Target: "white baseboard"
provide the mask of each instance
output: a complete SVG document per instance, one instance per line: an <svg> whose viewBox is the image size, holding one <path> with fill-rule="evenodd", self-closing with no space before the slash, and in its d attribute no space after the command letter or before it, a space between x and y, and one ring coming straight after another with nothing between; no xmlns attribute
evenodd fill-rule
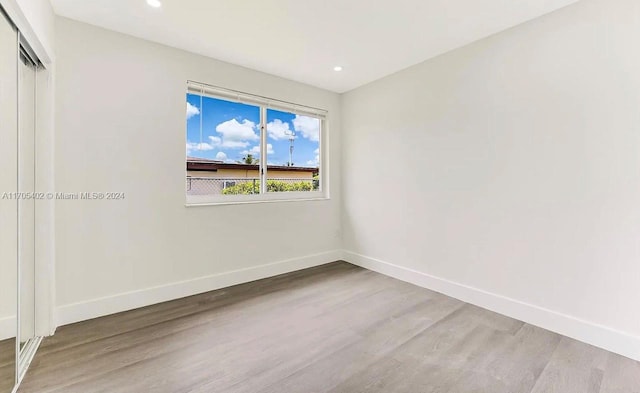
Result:
<svg viewBox="0 0 640 393"><path fill-rule="evenodd" d="M3 340L15 337L16 335L16 331L17 327L16 322L16 316L9 316L0 318L0 341Z"/></svg>
<svg viewBox="0 0 640 393"><path fill-rule="evenodd" d="M62 306L57 308L56 317L57 325L60 326L129 310L180 298L248 282L325 264L336 261L341 259L342 254L340 250L331 251L262 265L169 284L120 294Z"/></svg>
<svg viewBox="0 0 640 393"><path fill-rule="evenodd" d="M631 335L608 327L537 306L437 277L348 251L343 251L343 260L355 265L450 296L457 299L513 318L607 350L636 360L640 361L640 337Z"/></svg>

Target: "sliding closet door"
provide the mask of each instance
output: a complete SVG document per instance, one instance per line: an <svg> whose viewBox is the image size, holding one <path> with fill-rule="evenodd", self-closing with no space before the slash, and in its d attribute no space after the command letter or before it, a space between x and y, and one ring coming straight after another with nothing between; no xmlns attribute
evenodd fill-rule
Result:
<svg viewBox="0 0 640 393"><path fill-rule="evenodd" d="M16 373L16 356L15 349L17 302L17 200L11 196L17 191L17 85L18 46L17 32L0 9L0 393L10 393L14 385Z"/></svg>
<svg viewBox="0 0 640 393"><path fill-rule="evenodd" d="M19 101L18 122L19 126L18 143L18 187L20 195L32 195L35 191L35 104L36 70L34 63L25 52L20 53L18 91ZM35 289L34 285L35 271L35 198L25 197L18 200L19 233L19 271L20 283L19 287L20 327L20 343L22 348L24 344L35 336Z"/></svg>

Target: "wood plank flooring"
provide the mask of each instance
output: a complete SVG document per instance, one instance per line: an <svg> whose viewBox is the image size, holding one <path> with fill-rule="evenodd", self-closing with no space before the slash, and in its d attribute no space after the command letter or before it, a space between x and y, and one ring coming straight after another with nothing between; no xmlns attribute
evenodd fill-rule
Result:
<svg viewBox="0 0 640 393"><path fill-rule="evenodd" d="M7 393L11 391L14 386L15 374L15 339L0 340L0 393Z"/></svg>
<svg viewBox="0 0 640 393"><path fill-rule="evenodd" d="M63 327L52 337L45 339L18 393L216 392L287 393L343 392L536 393L548 392L577 393L640 393L640 363L430 291L341 262L327 265Z"/></svg>

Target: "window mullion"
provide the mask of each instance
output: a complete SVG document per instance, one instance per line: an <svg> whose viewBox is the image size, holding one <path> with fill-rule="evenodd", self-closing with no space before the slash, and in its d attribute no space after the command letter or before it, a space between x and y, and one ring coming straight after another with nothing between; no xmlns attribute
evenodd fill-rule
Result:
<svg viewBox="0 0 640 393"><path fill-rule="evenodd" d="M267 191L267 124L267 111L266 107L262 106L260 108L260 131L261 129L260 138L260 193L264 195Z"/></svg>

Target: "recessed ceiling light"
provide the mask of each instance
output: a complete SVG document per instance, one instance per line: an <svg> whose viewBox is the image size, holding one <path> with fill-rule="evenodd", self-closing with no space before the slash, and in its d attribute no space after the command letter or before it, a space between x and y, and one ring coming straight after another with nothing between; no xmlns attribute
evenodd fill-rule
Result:
<svg viewBox="0 0 640 393"><path fill-rule="evenodd" d="M336 66L332 69L334 69L334 71L338 72L343 70L343 67L341 66Z"/></svg>
<svg viewBox="0 0 640 393"><path fill-rule="evenodd" d="M147 4L152 7L157 8L161 7L162 4L160 0L146 0Z"/></svg>

